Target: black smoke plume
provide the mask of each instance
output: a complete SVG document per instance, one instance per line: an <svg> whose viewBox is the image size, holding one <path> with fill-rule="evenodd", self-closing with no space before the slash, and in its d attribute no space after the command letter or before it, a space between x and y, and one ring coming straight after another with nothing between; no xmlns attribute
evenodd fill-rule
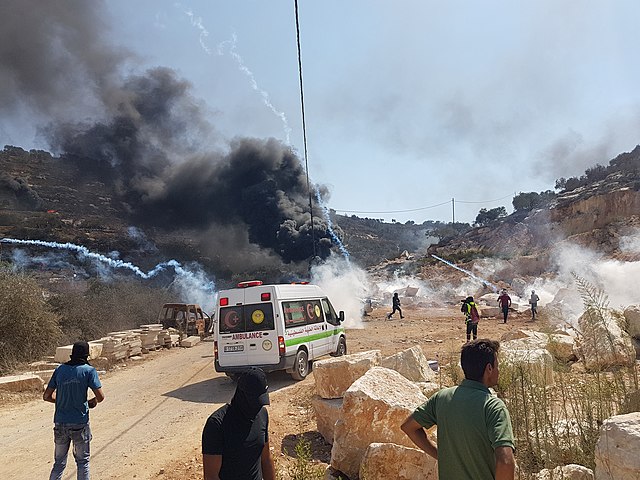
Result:
<svg viewBox="0 0 640 480"><path fill-rule="evenodd" d="M63 160L77 163L83 175L114 184L118 196L127 206L131 221L142 227L156 227L168 230L184 228L199 235L201 249L206 255L235 256L234 265L239 268L267 263L303 261L313 256L312 231L306 177L299 158L290 147L275 139L236 138L227 143L218 136L204 114L202 106L191 94L191 85L169 68L160 67L124 77L119 74L133 55L104 41L108 37L101 10L102 2L13 0L2 2L0 13L0 81L9 88L1 90L0 97L13 107L17 105L48 116L49 122L45 129L51 147ZM325 259L333 244L328 229L318 209L313 212L317 254ZM18 35L14 24L9 31L2 29L12 22L25 25L31 22L28 35ZM91 106L101 113L83 121ZM323 197L327 195L326 187L315 186ZM82 116L69 105L84 107Z"/></svg>

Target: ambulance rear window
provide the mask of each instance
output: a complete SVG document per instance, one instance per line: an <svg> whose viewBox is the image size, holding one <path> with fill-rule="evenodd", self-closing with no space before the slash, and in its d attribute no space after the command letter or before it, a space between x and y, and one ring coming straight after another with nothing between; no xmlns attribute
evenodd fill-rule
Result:
<svg viewBox="0 0 640 480"><path fill-rule="evenodd" d="M219 329L220 333L231 333L246 332L270 330L274 330L274 321L272 304L268 303L226 307L220 308L220 316Z"/></svg>

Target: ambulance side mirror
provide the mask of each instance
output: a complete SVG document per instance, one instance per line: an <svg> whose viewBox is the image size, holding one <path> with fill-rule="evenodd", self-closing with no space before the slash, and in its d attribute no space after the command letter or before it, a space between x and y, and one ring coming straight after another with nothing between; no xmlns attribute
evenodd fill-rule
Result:
<svg viewBox="0 0 640 480"><path fill-rule="evenodd" d="M344 311L340 311L339 314L339 318L338 316L340 323L344 322L345 318L345 316Z"/></svg>

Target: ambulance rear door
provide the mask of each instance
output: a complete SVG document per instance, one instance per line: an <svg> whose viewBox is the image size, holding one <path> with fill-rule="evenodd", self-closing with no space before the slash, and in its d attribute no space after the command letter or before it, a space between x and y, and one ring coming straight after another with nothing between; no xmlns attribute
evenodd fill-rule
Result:
<svg viewBox="0 0 640 480"><path fill-rule="evenodd" d="M279 360L278 342L274 319L273 294L273 288L269 286L257 286L223 291L219 297L218 335L218 360L221 367L235 366L268 365L278 364Z"/></svg>

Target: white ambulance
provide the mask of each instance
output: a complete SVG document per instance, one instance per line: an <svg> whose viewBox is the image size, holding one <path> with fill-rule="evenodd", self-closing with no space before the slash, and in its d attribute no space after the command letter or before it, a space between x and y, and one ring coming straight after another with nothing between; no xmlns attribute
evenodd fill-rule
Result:
<svg viewBox="0 0 640 480"><path fill-rule="evenodd" d="M327 296L318 286L307 284L285 284L263 285L261 281L240 282L236 288L220 291L217 299L214 333L215 370L231 376L249 366L256 366L267 372L286 369L296 381L305 378L310 370L310 361L326 355L340 356L347 353L345 330L341 325L344 321L344 311L336 313Z"/></svg>

